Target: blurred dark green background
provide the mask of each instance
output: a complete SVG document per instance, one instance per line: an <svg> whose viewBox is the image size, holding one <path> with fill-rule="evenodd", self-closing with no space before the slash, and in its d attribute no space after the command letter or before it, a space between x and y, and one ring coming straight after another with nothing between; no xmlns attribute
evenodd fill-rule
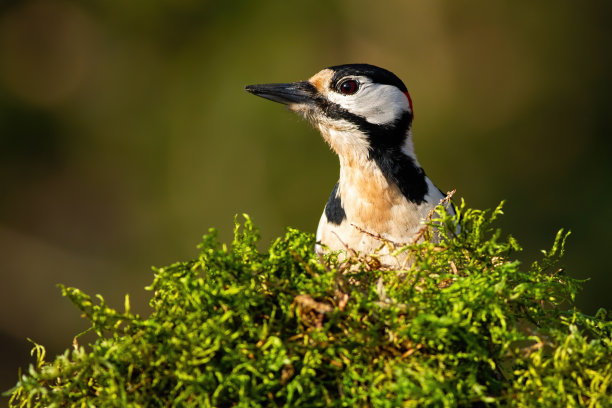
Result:
<svg viewBox="0 0 612 408"><path fill-rule="evenodd" d="M30 364L28 337L47 346L50 357L70 346L74 335L87 327L77 310L58 294L57 282L104 295L111 305L122 308L124 294L129 293L135 310L147 315L149 294L143 288L152 281L151 265L161 266L195 256L198 240L211 226L219 229L222 240L230 240L234 213L249 213L261 228L264 245L291 226L314 232L323 206L338 175L338 162L313 128L280 106L246 94L245 84L302 80L329 65L362 61L388 68L402 78L411 92L415 108L414 136L417 153L429 176L444 190L456 188L472 207L489 208L506 198L506 215L500 224L527 248L520 257L528 263L551 244L558 227L572 229L565 265L572 276L590 278L577 302L582 309L593 314L599 306L611 308L609 255L612 235L611 142L612 1L471 2L465 1L211 1L71 1L67 0L3 1L0 5L0 330L1 390L15 384L18 366Z"/></svg>

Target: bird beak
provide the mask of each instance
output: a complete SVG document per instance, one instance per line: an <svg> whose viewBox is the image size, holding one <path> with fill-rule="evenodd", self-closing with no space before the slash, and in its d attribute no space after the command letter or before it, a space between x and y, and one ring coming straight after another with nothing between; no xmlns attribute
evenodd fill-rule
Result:
<svg viewBox="0 0 612 408"><path fill-rule="evenodd" d="M270 84L250 85L246 86L245 90L250 93L273 101L288 105L301 104L308 104L312 103L316 94L316 88L310 83L306 81L299 82L280 84Z"/></svg>

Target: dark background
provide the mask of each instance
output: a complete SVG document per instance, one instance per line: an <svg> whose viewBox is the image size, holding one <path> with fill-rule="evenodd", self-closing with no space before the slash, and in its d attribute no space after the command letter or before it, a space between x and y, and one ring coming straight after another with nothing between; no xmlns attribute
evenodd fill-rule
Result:
<svg viewBox="0 0 612 408"><path fill-rule="evenodd" d="M151 265L162 266L197 255L196 245L209 227L218 227L222 241L230 240L234 214L247 212L261 228L264 246L290 226L314 232L323 206L338 175L337 160L313 128L280 106L247 94L243 87L250 83L283 82L305 79L326 66L362 61L388 68L402 78L410 90L415 108L414 139L419 159L429 175L444 191L453 188L473 207L490 208L507 199L502 227L525 247L520 259L530 263L549 246L561 226L572 230L564 265L571 276L590 279L576 301L582 310L592 314L600 307L610 308L611 178L612 2L604 1L475 2L471 1L260 1L85 1L3 1L0 6L0 387L3 391L16 383L18 368L30 364L28 337L46 346L49 358L71 346L73 336L87 327L78 310L59 294L56 283L77 287L91 294L101 293L113 307L123 308L123 296L129 292L134 310L147 315L149 294L143 288L152 281Z"/></svg>

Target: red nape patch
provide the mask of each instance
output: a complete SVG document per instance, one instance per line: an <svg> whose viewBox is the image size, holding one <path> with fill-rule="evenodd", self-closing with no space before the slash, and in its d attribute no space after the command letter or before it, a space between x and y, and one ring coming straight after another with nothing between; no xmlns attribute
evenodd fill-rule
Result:
<svg viewBox="0 0 612 408"><path fill-rule="evenodd" d="M414 119L414 113L412 100L410 95L408 91L404 92L409 102L410 112L411 110L412 115L412 119Z"/></svg>

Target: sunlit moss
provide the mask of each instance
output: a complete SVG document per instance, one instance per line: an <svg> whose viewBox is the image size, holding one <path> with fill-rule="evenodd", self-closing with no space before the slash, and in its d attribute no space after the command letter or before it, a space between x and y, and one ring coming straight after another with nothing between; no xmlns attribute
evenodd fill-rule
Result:
<svg viewBox="0 0 612 408"><path fill-rule="evenodd" d="M71 299L91 323L97 339L87 347L76 345L51 361L46 360L43 346L35 345L37 361L10 392L12 407L107 406L405 406L409 407L493 405L538 406L609 406L612 389L612 323L603 310L593 317L584 315L571 307L580 282L568 277L558 265L568 233L558 232L551 250L544 251L543 259L527 267L512 259L519 246L512 237L504 238L491 224L502 213L501 206L491 212L474 210L462 205L455 218L441 211L431 228L438 228L442 243L412 244L400 250L411 252L412 266L406 270L381 266L375 256L357 257L340 262L332 255L323 264L314 254L314 235L290 229L265 252L257 250L258 232L249 218L236 226L231 246L219 243L214 230L203 237L198 258L158 269L150 289L152 313L147 319L131 313L127 296L123 313L73 288L62 287L63 294ZM461 234L454 236L459 218L462 225Z"/></svg>

